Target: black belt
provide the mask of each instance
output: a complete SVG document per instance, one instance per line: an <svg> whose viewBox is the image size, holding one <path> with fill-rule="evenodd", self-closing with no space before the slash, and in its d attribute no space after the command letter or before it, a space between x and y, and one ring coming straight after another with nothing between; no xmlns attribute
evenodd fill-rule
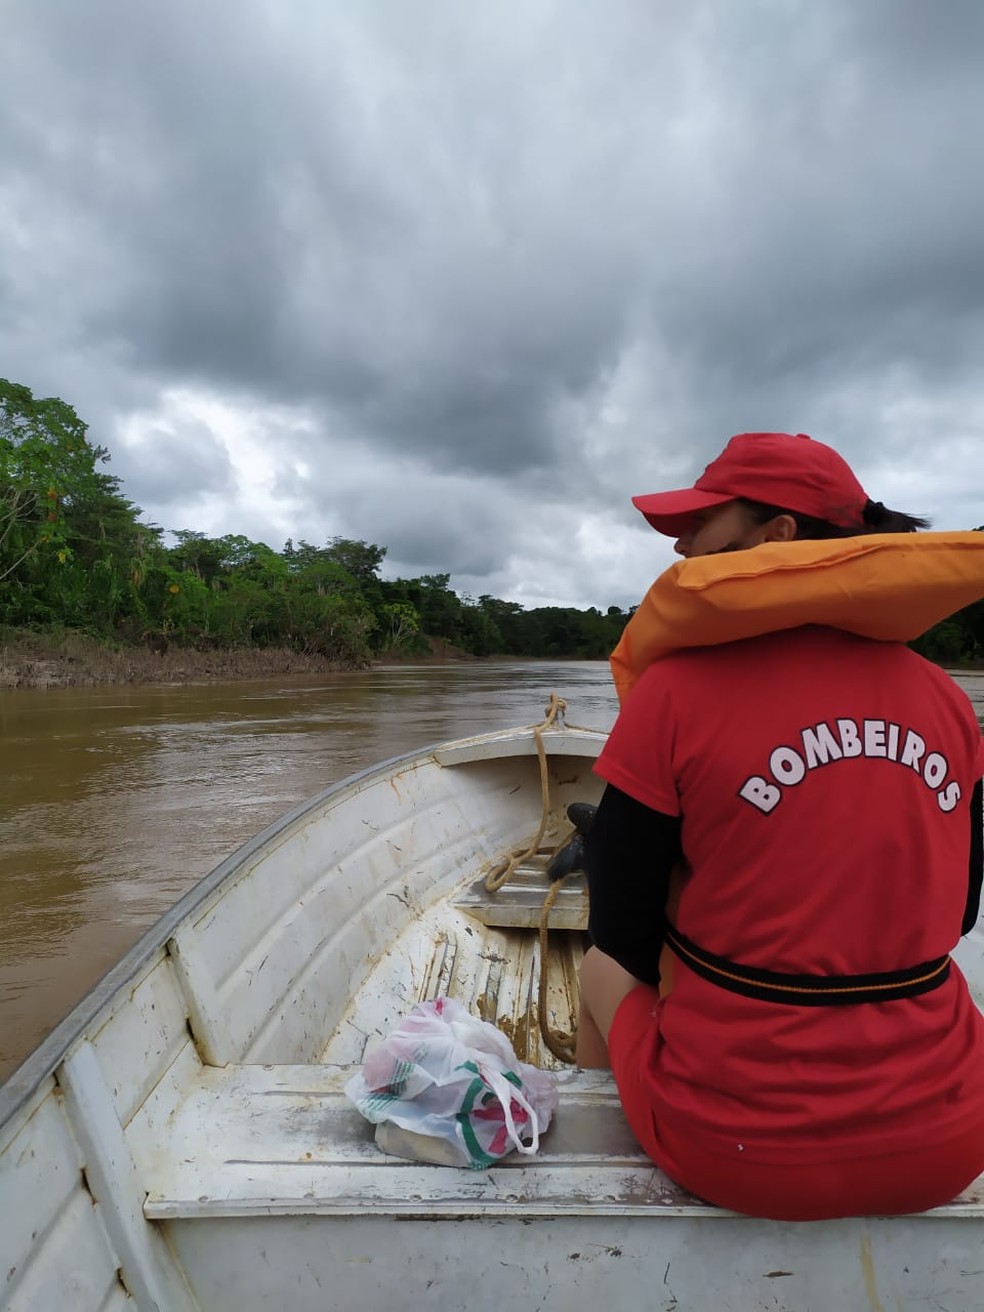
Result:
<svg viewBox="0 0 984 1312"><path fill-rule="evenodd" d="M704 950L667 922L664 931L666 943L682 961L701 977L729 991L756 999L801 1006L851 1005L917 996L939 987L949 976L950 956L944 956L907 969L889 972L837 976L781 973L739 964Z"/></svg>

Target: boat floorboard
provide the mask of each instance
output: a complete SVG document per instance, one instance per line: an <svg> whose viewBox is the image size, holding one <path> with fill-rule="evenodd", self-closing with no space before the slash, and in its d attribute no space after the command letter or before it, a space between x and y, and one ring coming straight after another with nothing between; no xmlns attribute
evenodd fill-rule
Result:
<svg viewBox="0 0 984 1312"><path fill-rule="evenodd" d="M472 905L462 906L471 885L464 885L453 902L443 902L425 911L374 963L352 999L350 1007L319 1055L323 1064L346 1065L363 1061L367 1045L387 1034L416 1003L442 995L453 998L471 1012L503 1030L521 1060L552 1070L561 1065L548 1049L540 1029L538 1004L541 981L539 937L537 929L488 924L472 914ZM549 935L546 981L546 1014L556 1036L569 1036L576 1025L579 1006L579 971L586 937L576 930L559 929ZM542 883L536 893L541 905L546 890Z"/></svg>

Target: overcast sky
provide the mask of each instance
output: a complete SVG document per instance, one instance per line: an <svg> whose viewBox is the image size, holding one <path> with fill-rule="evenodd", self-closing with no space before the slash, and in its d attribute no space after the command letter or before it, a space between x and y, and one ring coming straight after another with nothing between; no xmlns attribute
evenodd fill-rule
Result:
<svg viewBox="0 0 984 1312"><path fill-rule="evenodd" d="M5 0L0 45L0 374L74 404L130 496L162 527L243 534L272 545L343 535L387 546L387 576L450 572L457 590L536 604L631 605L673 554L630 505L630 495L688 484L734 431L804 431L839 447L874 498L956 529L984 524L984 3L972 0L250 0Z"/></svg>

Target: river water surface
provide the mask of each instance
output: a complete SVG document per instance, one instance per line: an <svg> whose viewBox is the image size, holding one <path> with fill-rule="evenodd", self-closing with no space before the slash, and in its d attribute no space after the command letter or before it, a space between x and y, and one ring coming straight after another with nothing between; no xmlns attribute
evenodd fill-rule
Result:
<svg viewBox="0 0 984 1312"><path fill-rule="evenodd" d="M218 685L0 691L0 1081L32 1049L156 918L225 856L295 804L347 775L392 756L448 739L540 721L552 690L568 701L571 722L607 730L615 718L616 702L606 662L484 663L384 668L367 672ZM984 718L984 675L958 675L958 679Z"/></svg>
<svg viewBox="0 0 984 1312"><path fill-rule="evenodd" d="M608 729L615 718L616 702L607 662L486 662L385 668L364 672L216 685L0 690L0 1081L15 1067L159 915L231 851L297 803L350 774L395 755L449 739L540 721L553 690L568 702L571 722Z"/></svg>

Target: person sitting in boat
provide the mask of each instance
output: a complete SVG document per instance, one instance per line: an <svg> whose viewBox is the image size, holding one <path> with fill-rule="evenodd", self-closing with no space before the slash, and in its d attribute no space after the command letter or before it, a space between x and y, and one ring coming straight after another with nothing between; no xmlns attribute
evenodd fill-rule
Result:
<svg viewBox="0 0 984 1312"><path fill-rule="evenodd" d="M824 623L784 625L780 597L773 631L731 642L724 622L720 643L663 654L638 673L596 767L607 785L585 840L592 945L583 959L578 1064L613 1069L629 1124L646 1153L676 1181L705 1200L751 1215L791 1220L919 1211L948 1202L984 1170L984 1022L949 951L977 920L982 878L982 735L968 699L947 675L900 642L875 640ZM685 559L746 551L772 542L796 554L795 540L913 532L927 523L871 502L847 463L833 449L804 435L744 434L734 437L692 488L633 498L635 504ZM779 548L735 556L734 575L751 574ZM790 603L811 583L805 568L771 575L787 577ZM910 540L912 546L954 536L929 533Z"/></svg>

